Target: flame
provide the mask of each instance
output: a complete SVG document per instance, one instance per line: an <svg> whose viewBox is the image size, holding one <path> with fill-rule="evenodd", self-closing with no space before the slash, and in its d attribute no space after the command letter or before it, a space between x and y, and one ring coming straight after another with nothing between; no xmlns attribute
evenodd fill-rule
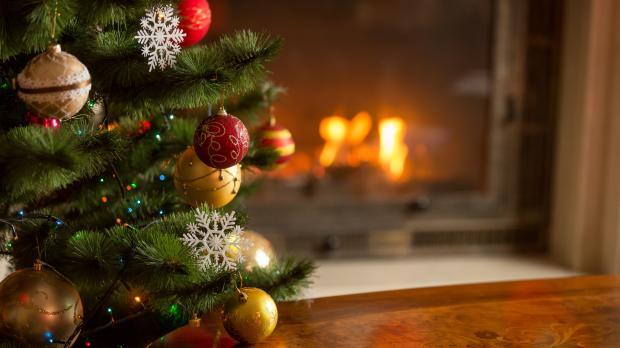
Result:
<svg viewBox="0 0 620 348"><path fill-rule="evenodd" d="M319 157L320 168L326 168L336 163L340 165L345 164L352 167L359 166L361 162L371 162L378 163L387 174L390 179L395 181L402 178L409 150L404 141L406 129L405 121L401 118L387 118L382 120L379 125L380 146L379 151L365 142L372 128L372 117L366 112L358 112L350 121L342 116L330 116L321 120L319 130L321 137L326 140Z"/></svg>
<svg viewBox="0 0 620 348"><path fill-rule="evenodd" d="M379 157L379 162L387 171L390 178L397 181L402 175L404 170L404 166L408 152L408 148L404 141L404 139L406 128L405 122L400 118L388 118L382 120L379 125L380 144Z"/></svg>
<svg viewBox="0 0 620 348"><path fill-rule="evenodd" d="M338 116L331 116L321 120L319 128L319 132L321 136L325 141L325 144L319 158L320 166L327 167L333 164L335 160L339 150L347 136L349 121L345 118Z"/></svg>
<svg viewBox="0 0 620 348"><path fill-rule="evenodd" d="M372 125L372 119L369 113L365 112L358 112L353 118L350 122L349 128L347 136L347 144L354 146L361 144L370 132Z"/></svg>

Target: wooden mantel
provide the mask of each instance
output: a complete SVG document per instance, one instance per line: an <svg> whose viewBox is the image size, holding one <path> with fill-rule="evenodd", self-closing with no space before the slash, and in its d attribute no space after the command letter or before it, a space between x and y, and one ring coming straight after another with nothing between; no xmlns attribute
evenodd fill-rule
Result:
<svg viewBox="0 0 620 348"><path fill-rule="evenodd" d="M282 303L278 305L280 317L276 332L257 347L514 347L620 347L620 276L584 276L558 279L493 283L424 288L341 296ZM230 346L230 339L224 335L220 339L220 347Z"/></svg>

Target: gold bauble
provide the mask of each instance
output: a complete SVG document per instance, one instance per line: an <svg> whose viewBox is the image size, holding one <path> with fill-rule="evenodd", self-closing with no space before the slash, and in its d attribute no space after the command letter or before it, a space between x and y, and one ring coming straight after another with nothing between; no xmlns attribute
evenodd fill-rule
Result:
<svg viewBox="0 0 620 348"><path fill-rule="evenodd" d="M239 164L225 169L217 169L206 165L196 156L193 147L188 147L176 162L175 170L173 176L175 188L187 204L198 206L206 202L212 208L220 208L231 202L237 194L241 183L241 168Z"/></svg>
<svg viewBox="0 0 620 348"><path fill-rule="evenodd" d="M40 347L50 345L62 347L61 343L68 340L82 320L83 314L83 307L79 294L71 283L54 271L42 268L41 264L35 264L34 268L20 270L12 273L0 283L0 330L5 333L16 338L29 345ZM70 342L69 346L74 343Z"/></svg>
<svg viewBox="0 0 620 348"><path fill-rule="evenodd" d="M238 244L248 246L245 248L239 248L231 245L229 248L230 257L233 259L237 259L237 255L240 251L244 262L245 267L248 271L255 267L265 268L269 266L276 257L273 247L269 240L257 232L247 230L239 237L235 234L232 238L240 238L244 241Z"/></svg>
<svg viewBox="0 0 620 348"><path fill-rule="evenodd" d="M240 294L236 293L225 304L222 314L222 321L225 329L229 335L240 342L253 344L261 341L268 337L274 330L277 324L278 318L278 313L276 304L270 295L261 289L249 287L240 288Z"/></svg>
<svg viewBox="0 0 620 348"><path fill-rule="evenodd" d="M61 50L60 45L54 44L48 46L47 51L31 59L24 69L18 74L16 79L19 98L24 101L28 108L40 116L44 116L67 119L77 114L87 101L91 85L91 79L88 69L74 56Z"/></svg>

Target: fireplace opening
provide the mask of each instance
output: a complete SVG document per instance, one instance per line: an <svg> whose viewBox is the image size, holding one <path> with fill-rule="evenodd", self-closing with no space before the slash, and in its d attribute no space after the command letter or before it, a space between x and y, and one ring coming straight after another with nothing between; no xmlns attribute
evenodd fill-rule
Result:
<svg viewBox="0 0 620 348"><path fill-rule="evenodd" d="M252 214L250 227L269 237L279 250L318 257L405 255L427 251L482 248L539 249L545 248L553 138L558 54L560 1L453 0L449 1L383 1L361 0L294 2L271 0L254 2L231 0L211 2L221 16L214 19L213 30L224 34L239 26L268 31L285 39L285 47L273 68L272 80L288 89L274 109L278 122L291 130L297 147L288 165L263 179L250 177L245 182L260 181L259 191L243 203Z"/></svg>

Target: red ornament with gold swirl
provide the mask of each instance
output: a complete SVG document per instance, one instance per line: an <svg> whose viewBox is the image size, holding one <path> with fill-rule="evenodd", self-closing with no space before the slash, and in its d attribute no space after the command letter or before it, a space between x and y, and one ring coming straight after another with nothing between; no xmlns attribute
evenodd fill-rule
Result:
<svg viewBox="0 0 620 348"><path fill-rule="evenodd" d="M194 149L198 158L208 166L219 169L225 169L240 163L248 151L250 141L248 132L243 122L234 116L227 113L223 106L215 116L209 117L202 121L197 128L194 135Z"/></svg>

